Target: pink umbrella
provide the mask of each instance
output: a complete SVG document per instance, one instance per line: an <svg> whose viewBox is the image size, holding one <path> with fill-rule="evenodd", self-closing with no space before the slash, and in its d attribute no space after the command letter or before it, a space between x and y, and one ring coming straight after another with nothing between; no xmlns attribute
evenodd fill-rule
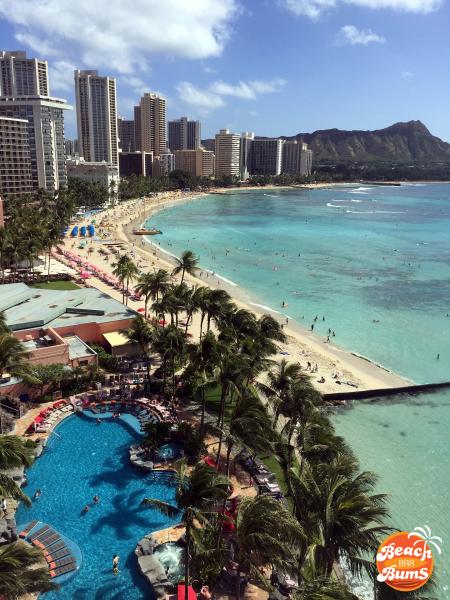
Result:
<svg viewBox="0 0 450 600"><path fill-rule="evenodd" d="M82 271L80 275L82 278L86 279L91 277L91 275L85 271Z"/></svg>

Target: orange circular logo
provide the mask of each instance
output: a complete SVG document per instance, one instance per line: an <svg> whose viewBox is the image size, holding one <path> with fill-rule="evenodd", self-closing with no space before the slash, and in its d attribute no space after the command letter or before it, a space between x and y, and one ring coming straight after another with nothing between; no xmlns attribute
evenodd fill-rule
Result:
<svg viewBox="0 0 450 600"><path fill-rule="evenodd" d="M430 538L420 532L421 527L412 532L398 532L388 537L379 547L376 558L378 573L377 580L386 584L397 591L410 592L424 586L430 578L434 567L434 561L429 542Z"/></svg>

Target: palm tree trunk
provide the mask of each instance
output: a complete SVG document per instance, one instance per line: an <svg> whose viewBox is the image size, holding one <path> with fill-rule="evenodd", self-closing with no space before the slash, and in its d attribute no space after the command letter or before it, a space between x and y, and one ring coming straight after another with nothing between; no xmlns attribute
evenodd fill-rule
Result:
<svg viewBox="0 0 450 600"><path fill-rule="evenodd" d="M49 246L48 253L48 266L47 277L47 281L48 283L50 279L50 275L51 259L51 246Z"/></svg>
<svg viewBox="0 0 450 600"><path fill-rule="evenodd" d="M240 573L241 567L240 569L240 564L238 564L236 577L235 586L235 596L236 600L240 600L241 585L240 584Z"/></svg>
<svg viewBox="0 0 450 600"><path fill-rule="evenodd" d="M185 274L185 268L182 269L182 274L181 283L183 283Z"/></svg>
<svg viewBox="0 0 450 600"><path fill-rule="evenodd" d="M202 339L203 327L203 325L205 317L205 313L203 310L201 313L200 330L200 340Z"/></svg>
<svg viewBox="0 0 450 600"><path fill-rule="evenodd" d="M126 306L128 306L128 301L129 295L128 297L129 289L129 280L127 277L126 284Z"/></svg>
<svg viewBox="0 0 450 600"><path fill-rule="evenodd" d="M229 479L230 473L230 463L231 465L230 458L233 445L233 441L230 437L227 444L226 463L226 475L227 479Z"/></svg>

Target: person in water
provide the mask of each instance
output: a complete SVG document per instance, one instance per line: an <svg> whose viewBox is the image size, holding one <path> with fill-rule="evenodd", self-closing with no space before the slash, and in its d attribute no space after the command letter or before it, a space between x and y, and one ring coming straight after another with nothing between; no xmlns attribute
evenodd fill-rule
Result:
<svg viewBox="0 0 450 600"><path fill-rule="evenodd" d="M83 514L87 514L85 513L89 512L90 508L90 507L91 506L87 505L83 508L82 513Z"/></svg>
<svg viewBox="0 0 450 600"><path fill-rule="evenodd" d="M93 498L93 502L94 504L98 504L100 500L100 497L97 495L96 494Z"/></svg>
<svg viewBox="0 0 450 600"><path fill-rule="evenodd" d="M34 495L34 499L36 499L40 497L42 493L40 489L37 489Z"/></svg>

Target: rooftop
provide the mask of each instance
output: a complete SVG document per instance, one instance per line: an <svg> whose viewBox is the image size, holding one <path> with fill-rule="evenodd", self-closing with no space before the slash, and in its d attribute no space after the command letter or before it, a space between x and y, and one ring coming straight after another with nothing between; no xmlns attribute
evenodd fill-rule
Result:
<svg viewBox="0 0 450 600"><path fill-rule="evenodd" d="M134 317L136 313L108 295L94 288L88 288L76 290L60 290L31 288L23 283L0 285L0 310L5 312L6 322L9 328L14 331L45 326L55 328L95 322L99 323L129 319Z"/></svg>

